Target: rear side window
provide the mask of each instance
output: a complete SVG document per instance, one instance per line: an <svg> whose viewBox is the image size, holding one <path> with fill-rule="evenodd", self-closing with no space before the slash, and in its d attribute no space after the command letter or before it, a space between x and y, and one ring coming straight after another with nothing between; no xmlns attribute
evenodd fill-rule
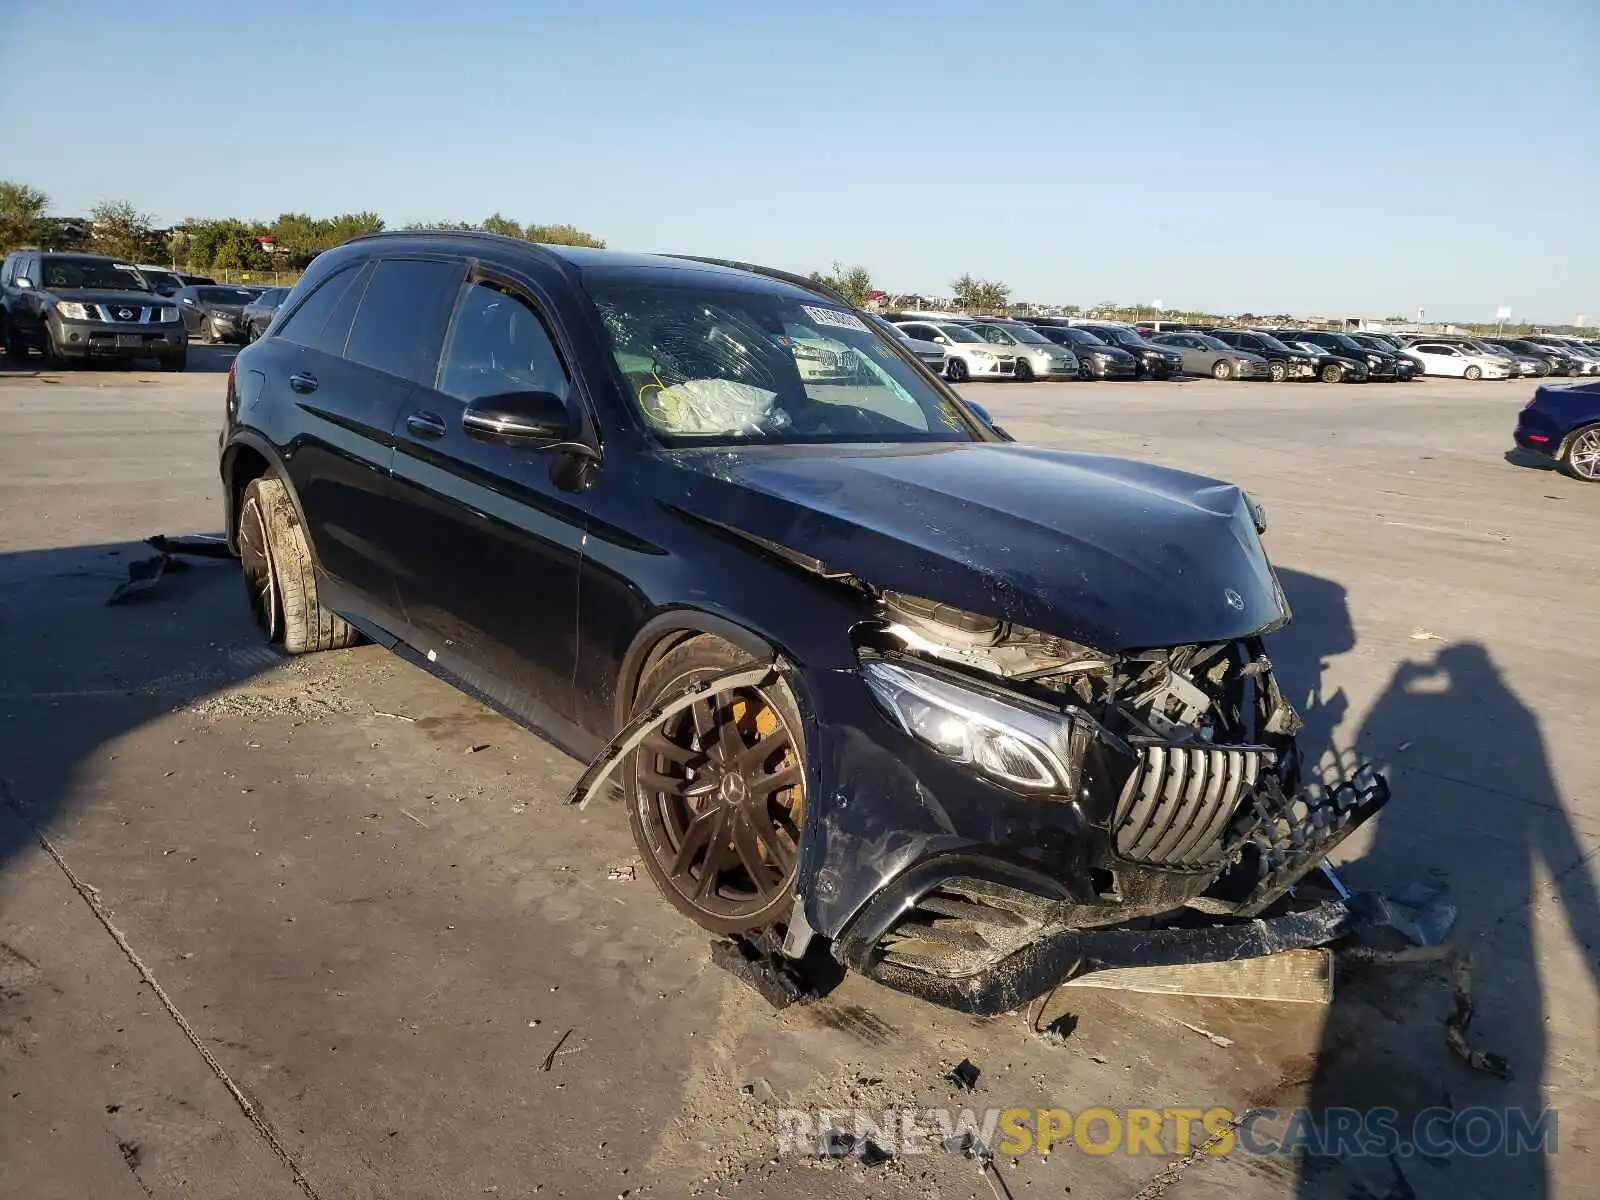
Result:
<svg viewBox="0 0 1600 1200"><path fill-rule="evenodd" d="M398 377L420 382L432 379L446 322L462 267L449 261L414 259L391 259L378 262L361 300L345 354L351 360Z"/></svg>
<svg viewBox="0 0 1600 1200"><path fill-rule="evenodd" d="M295 343L335 355L342 354L354 309L355 294L352 286L358 278L360 264L352 263L335 272L323 281L295 310L276 334Z"/></svg>

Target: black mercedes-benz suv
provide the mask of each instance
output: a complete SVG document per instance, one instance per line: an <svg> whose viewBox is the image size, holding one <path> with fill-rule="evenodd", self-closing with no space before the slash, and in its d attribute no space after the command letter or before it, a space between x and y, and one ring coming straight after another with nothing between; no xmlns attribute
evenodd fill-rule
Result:
<svg viewBox="0 0 1600 1200"><path fill-rule="evenodd" d="M363 634L485 697L590 764L572 793L578 804L616 788L647 872L668 901L704 927L793 964L821 951L883 983L971 1012L1004 1012L1094 964L1227 958L1325 941L1350 927L1350 907L1291 886L1388 798L1382 779L1363 773L1339 788L1301 787L1296 715L1276 684L1263 641L1290 613L1260 539L1263 511L1236 486L1161 466L1014 444L909 352L826 291L785 273L707 260L540 246L487 234L407 232L361 238L318 256L264 336L240 352L229 372L220 451L226 526L262 627L292 652L346 647Z"/></svg>
<svg viewBox="0 0 1600 1200"><path fill-rule="evenodd" d="M3 306L3 338L6 357L24 361L32 348L40 351L47 366L56 367L75 360L156 358L164 370L183 370L187 362L187 336L176 305L156 294L135 267L101 255L22 250L9 254L0 267L0 302Z"/></svg>

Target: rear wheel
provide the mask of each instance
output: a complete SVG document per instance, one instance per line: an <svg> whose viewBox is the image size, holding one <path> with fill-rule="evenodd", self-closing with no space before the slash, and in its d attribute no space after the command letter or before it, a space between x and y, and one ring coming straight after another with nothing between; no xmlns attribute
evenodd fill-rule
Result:
<svg viewBox="0 0 1600 1200"><path fill-rule="evenodd" d="M702 927L718 934L736 934L769 926L787 917L791 903L804 811L803 732L798 710L787 685L782 684L704 697L687 710L667 719L634 751L624 773L630 829L648 873L670 903ZM718 639L700 636L669 651L643 678L634 705L635 713L677 695L696 681L752 663L748 654Z"/></svg>
<svg viewBox="0 0 1600 1200"><path fill-rule="evenodd" d="M1287 365L1280 361L1275 361L1270 364L1270 377L1273 383L1280 383L1285 381L1287 377Z"/></svg>
<svg viewBox="0 0 1600 1200"><path fill-rule="evenodd" d="M22 342L12 329L8 326L4 334L4 353L6 358L15 362L25 362L29 356L27 344Z"/></svg>
<svg viewBox="0 0 1600 1200"><path fill-rule="evenodd" d="M309 546L285 484L274 475L265 475L251 481L245 489L238 519L237 542L252 610L269 641L281 641L286 651L294 654L349 647L360 637L350 625L320 604Z"/></svg>
<svg viewBox="0 0 1600 1200"><path fill-rule="evenodd" d="M1331 363L1324 366L1320 373L1320 378L1324 383L1335 384L1340 383L1344 377L1344 369L1338 364Z"/></svg>
<svg viewBox="0 0 1600 1200"><path fill-rule="evenodd" d="M946 372L950 382L955 383L965 382L969 377L969 372L965 361L958 357L952 357L947 360Z"/></svg>
<svg viewBox="0 0 1600 1200"><path fill-rule="evenodd" d="M1569 439L1560 456L1561 467L1568 475L1586 482L1600 483L1600 425L1594 425L1579 431Z"/></svg>
<svg viewBox="0 0 1600 1200"><path fill-rule="evenodd" d="M1466 368L1464 374L1464 378L1470 381L1476 381L1481 379L1483 373L1480 367L1473 365Z"/></svg>
<svg viewBox="0 0 1600 1200"><path fill-rule="evenodd" d="M1211 373L1216 380L1230 380L1234 374L1234 369L1232 364L1226 360L1218 360L1213 366Z"/></svg>

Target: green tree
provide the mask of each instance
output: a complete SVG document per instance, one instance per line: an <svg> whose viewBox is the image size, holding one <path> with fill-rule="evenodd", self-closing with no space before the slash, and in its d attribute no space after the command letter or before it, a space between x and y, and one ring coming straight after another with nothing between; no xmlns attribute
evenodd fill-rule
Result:
<svg viewBox="0 0 1600 1200"><path fill-rule="evenodd" d="M535 225L531 224L524 228L522 236L531 242L602 249L606 246L605 241L570 224Z"/></svg>
<svg viewBox="0 0 1600 1200"><path fill-rule="evenodd" d="M831 273L811 272L809 278L814 282L824 285L841 294L853 308L861 308L866 305L874 288L870 271L865 266L855 265L847 268L835 260Z"/></svg>
<svg viewBox="0 0 1600 1200"><path fill-rule="evenodd" d="M49 207L49 199L45 193L26 184L12 181L0 181L0 253L22 246L39 244L43 239L42 217Z"/></svg>
<svg viewBox="0 0 1600 1200"><path fill-rule="evenodd" d="M490 233L521 239L525 237L525 232L521 224L512 219L506 218L497 212L484 219L479 226L482 231Z"/></svg>
<svg viewBox="0 0 1600 1200"><path fill-rule="evenodd" d="M151 248L154 217L140 211L128 201L107 201L94 206L90 211L92 246L96 252L136 262L146 257Z"/></svg>

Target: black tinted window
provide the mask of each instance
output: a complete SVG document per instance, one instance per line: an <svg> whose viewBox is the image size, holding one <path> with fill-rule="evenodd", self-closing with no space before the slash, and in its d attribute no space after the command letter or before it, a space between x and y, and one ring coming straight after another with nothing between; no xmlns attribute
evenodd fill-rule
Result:
<svg viewBox="0 0 1600 1200"><path fill-rule="evenodd" d="M350 264L326 278L295 310L277 334L297 343L336 355L342 354L345 339L349 332L355 297L352 293L352 286L360 275L359 264Z"/></svg>
<svg viewBox="0 0 1600 1200"><path fill-rule="evenodd" d="M460 267L456 264L439 260L393 259L378 262L363 295L346 351L348 359L402 378L431 381Z"/></svg>
<svg viewBox="0 0 1600 1200"><path fill-rule="evenodd" d="M483 397L516 392L543 391L565 397L568 379L550 336L538 316L518 298L479 282L466 285L447 347L442 357L438 389L467 402Z"/></svg>

